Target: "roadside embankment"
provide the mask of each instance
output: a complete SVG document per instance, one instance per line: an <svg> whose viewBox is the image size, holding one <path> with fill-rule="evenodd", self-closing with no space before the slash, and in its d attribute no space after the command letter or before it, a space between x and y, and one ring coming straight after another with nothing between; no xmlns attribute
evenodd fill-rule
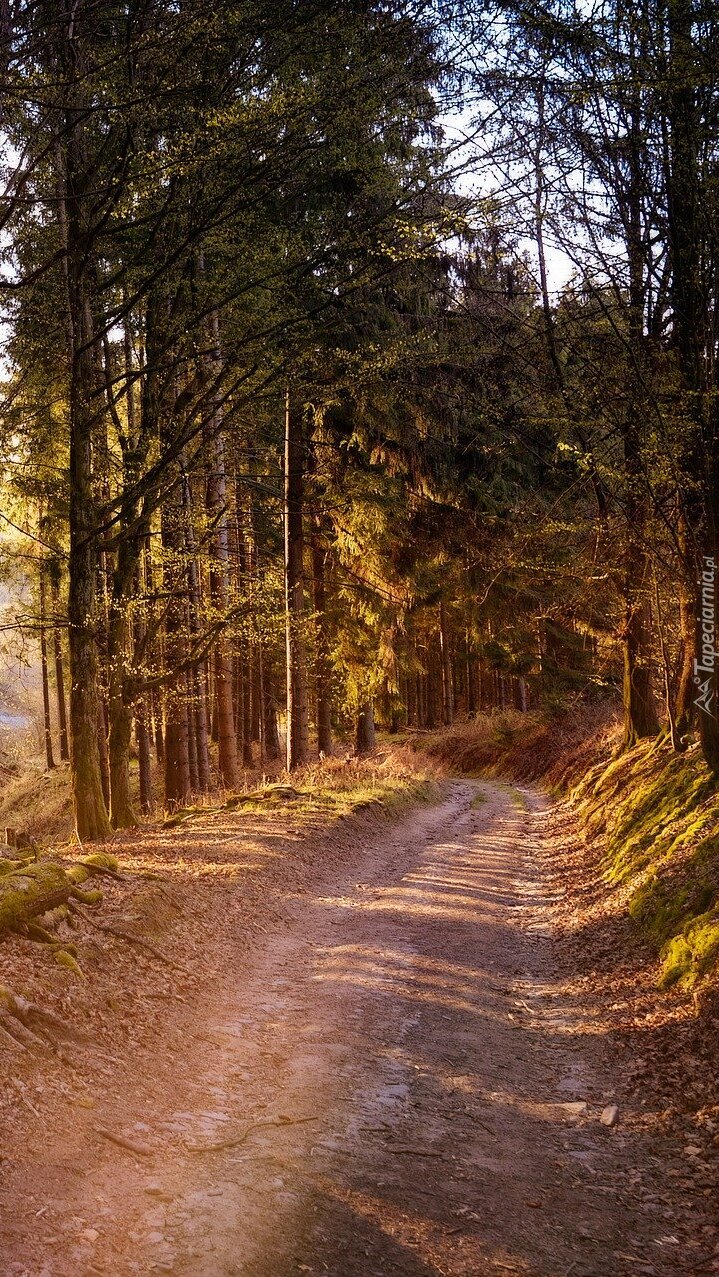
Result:
<svg viewBox="0 0 719 1277"><path fill-rule="evenodd" d="M458 774L504 778L507 783L530 780L543 786L557 800L549 816L551 839L544 865L557 897L553 929L558 944L571 952L583 996L591 986L599 1021L610 1014L613 1034L643 1106L694 1149L698 1137L719 1143L719 1082L715 1066L719 1044L719 793L696 747L677 755L665 739L643 741L631 750L621 751L621 725L607 707L595 706L555 718L514 714L478 719L453 729L415 737L414 750Z"/></svg>

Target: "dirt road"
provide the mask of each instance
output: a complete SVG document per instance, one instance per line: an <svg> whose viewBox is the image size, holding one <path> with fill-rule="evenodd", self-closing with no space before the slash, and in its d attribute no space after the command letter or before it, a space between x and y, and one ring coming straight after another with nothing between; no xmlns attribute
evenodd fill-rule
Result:
<svg viewBox="0 0 719 1277"><path fill-rule="evenodd" d="M541 799L486 782L451 782L441 803L376 830L351 867L329 883L318 867L316 894L286 899L284 909L249 962L227 948L221 958L237 975L197 1004L157 1005L168 1021L165 1049L137 1060L130 1051L100 1110L73 1109L44 1143L41 1131L20 1160L4 1164L4 1273L43 1277L172 1273L180 1277L281 1277L303 1273L342 1277L530 1274L547 1277L684 1272L659 1203L653 1215L635 1205L636 1165L652 1177L652 1157L623 1125L603 1126L599 1115L616 1098L602 1050L582 1029L581 1010L562 995L547 929L547 900L534 856L545 821ZM98 1133L99 1127L140 1148L123 1150Z"/></svg>

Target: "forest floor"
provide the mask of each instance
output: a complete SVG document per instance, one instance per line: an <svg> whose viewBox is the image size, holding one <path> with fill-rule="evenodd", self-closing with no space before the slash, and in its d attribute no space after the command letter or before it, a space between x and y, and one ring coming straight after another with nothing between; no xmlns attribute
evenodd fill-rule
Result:
<svg viewBox="0 0 719 1277"><path fill-rule="evenodd" d="M112 883L99 919L150 936L167 961L98 932L82 949L89 978L74 999L61 993L69 973L57 969L54 1004L77 1016L81 1040L67 1044L65 1061L3 1056L0 1244L2 1277L117 1277L164 1272L183 1277L282 1277L302 1273L342 1277L533 1274L537 1277L586 1277L719 1272L715 1169L718 1150L711 1134L665 1122L632 1068L643 1052L641 1011L640 962L625 969L596 916L582 933L584 880L570 819L534 791L489 781L443 781L432 799L382 816L370 808L330 827L280 812L259 819L240 812L209 813L176 829L146 831L115 847L123 865L162 873L128 887Z"/></svg>

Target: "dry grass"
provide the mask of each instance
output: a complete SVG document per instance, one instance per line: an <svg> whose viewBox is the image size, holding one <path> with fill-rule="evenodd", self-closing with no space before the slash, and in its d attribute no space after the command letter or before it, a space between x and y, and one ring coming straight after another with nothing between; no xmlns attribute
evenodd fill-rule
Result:
<svg viewBox="0 0 719 1277"><path fill-rule="evenodd" d="M40 765L30 763L4 783L0 799L0 833L7 827L13 827L24 832L40 844L58 841L67 841L72 834L73 820L69 770L68 764L61 764L51 772L41 769Z"/></svg>
<svg viewBox="0 0 719 1277"><path fill-rule="evenodd" d="M603 756L609 757L615 737L617 720L615 707L599 704L569 709L560 716L551 717L542 713L524 714L515 711L478 717L437 732L411 734L411 747L423 758L441 764L445 771L464 776L494 776L521 781L542 781L553 788L564 789Z"/></svg>
<svg viewBox="0 0 719 1277"><path fill-rule="evenodd" d="M379 749L365 758L334 757L311 764L289 777L284 772L268 775L257 771L244 773L244 784L236 794L220 792L197 796L174 820L179 824L185 818L222 809L228 803L248 811L265 811L281 808L300 818L321 813L329 817L342 817L372 804L389 808L406 801L429 796L429 781L443 773L441 765L430 759L422 759L407 744L398 748ZM6 771L0 802L0 841L7 826L22 831L41 846L68 842L73 837L73 817L69 767L63 763L50 772L46 771L39 760L29 760L20 768ZM159 800L155 816L142 821L143 828L149 829L163 822L165 815ZM137 768L133 764L130 781L136 797L139 786ZM297 795L288 797L281 789L290 783ZM160 785L160 777L156 774L156 790Z"/></svg>

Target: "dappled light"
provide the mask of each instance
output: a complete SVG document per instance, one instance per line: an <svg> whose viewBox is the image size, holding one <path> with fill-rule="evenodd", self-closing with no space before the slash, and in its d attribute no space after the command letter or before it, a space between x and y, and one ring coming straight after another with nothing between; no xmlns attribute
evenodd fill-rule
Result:
<svg viewBox="0 0 719 1277"><path fill-rule="evenodd" d="M692 0L344 0L0 0L0 1277L719 1277L719 502L719 5Z"/></svg>

